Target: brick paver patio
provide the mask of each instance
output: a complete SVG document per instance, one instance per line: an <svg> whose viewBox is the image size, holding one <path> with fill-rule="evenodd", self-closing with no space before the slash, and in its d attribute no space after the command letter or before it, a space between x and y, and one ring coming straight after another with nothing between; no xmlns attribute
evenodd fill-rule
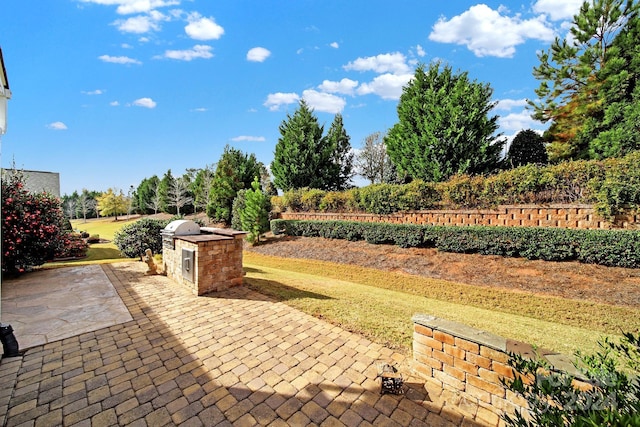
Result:
<svg viewBox="0 0 640 427"><path fill-rule="evenodd" d="M163 276L144 276L145 265L141 263L121 263L103 267L132 316L132 321L28 349L22 357L3 359L0 363L0 426L109 426L116 425L149 426L181 425L188 426L308 426L468 426L487 425L475 421L475 409L461 401L454 407L441 402L455 400L409 376L408 362L403 355L265 297L243 287L199 298ZM380 385L376 378L380 361L398 363L409 386L405 395L380 395Z"/></svg>

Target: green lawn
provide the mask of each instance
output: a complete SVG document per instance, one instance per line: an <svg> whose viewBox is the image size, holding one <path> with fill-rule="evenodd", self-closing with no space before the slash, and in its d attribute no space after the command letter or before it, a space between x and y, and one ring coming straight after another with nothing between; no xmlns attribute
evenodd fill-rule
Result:
<svg viewBox="0 0 640 427"><path fill-rule="evenodd" d="M120 217L118 221L116 221L112 218L98 219L92 219L85 222L81 219L77 220L72 220L71 223L74 230L83 231L88 233L91 235L98 234L102 239L113 240L114 234L125 225L136 221L138 219L127 220L126 217Z"/></svg>
<svg viewBox="0 0 640 427"><path fill-rule="evenodd" d="M602 304L486 288L366 268L312 260L271 257L245 251L244 258L247 285L298 309L369 337L376 341L396 348L410 350L412 338L412 326L411 317L415 314L428 314L456 321L509 338L522 341L571 355L578 349L589 353L598 350L597 341L604 336L614 336L623 331L638 333L640 329L640 308L616 307ZM113 243L91 244L87 257L83 260L46 264L44 268L131 260L122 257ZM79 220L72 221L73 228L111 241L115 232L132 221L109 219L87 221Z"/></svg>
<svg viewBox="0 0 640 427"><path fill-rule="evenodd" d="M409 349L412 341L412 326L411 317L415 314L433 315L458 322L508 338L514 339L570 355L579 349L588 353L598 350L597 341L604 336L614 336L623 331L638 332L640 328L640 310L524 293L478 287L397 273L384 272L379 270L311 260L271 257L245 251L244 262L248 286L306 312L365 335L378 342L400 348Z"/></svg>
<svg viewBox="0 0 640 427"><path fill-rule="evenodd" d="M113 243L114 233L119 230L125 225L133 222L137 219L126 220L126 216L116 221L112 218L84 220L80 219L70 221L74 230L87 232L91 235L99 235L101 239L105 239L111 242L105 243L90 244L86 257L80 260L64 261L48 263L44 264L42 268L53 268L91 264L128 261L132 259L121 256L119 249Z"/></svg>

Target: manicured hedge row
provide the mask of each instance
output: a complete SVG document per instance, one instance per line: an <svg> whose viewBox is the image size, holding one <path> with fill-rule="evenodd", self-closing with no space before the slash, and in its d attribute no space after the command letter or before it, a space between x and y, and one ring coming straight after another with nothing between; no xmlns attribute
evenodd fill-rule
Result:
<svg viewBox="0 0 640 427"><path fill-rule="evenodd" d="M517 257L522 257L533 260L560 261L577 260L584 263L590 263L617 267L640 268L640 230L579 230L555 228L529 227L489 227L475 226L465 227L443 226L428 226L408 224L373 223L337 221L300 221L279 219L271 221L271 229L274 234L284 234L292 236L319 237L357 241L364 240L373 244L394 244L404 248L411 247L434 247L444 252L471 253Z"/></svg>
<svg viewBox="0 0 640 427"><path fill-rule="evenodd" d="M565 162L557 165L540 166L531 164L485 177L462 175L454 176L446 182L434 183L415 181L405 185L391 184L377 184L336 193L306 188L291 190L272 198L273 210L280 211L364 212L375 214L388 214L401 211L447 208L488 208L500 205L564 203L578 203L593 204L602 216L610 218L628 209L640 210L640 150L619 159Z"/></svg>

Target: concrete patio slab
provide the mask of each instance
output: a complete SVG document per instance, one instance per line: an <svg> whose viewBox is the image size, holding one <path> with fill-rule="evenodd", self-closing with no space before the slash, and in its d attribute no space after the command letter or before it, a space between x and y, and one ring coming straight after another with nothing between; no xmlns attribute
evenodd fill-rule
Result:
<svg viewBox="0 0 640 427"><path fill-rule="evenodd" d="M132 317L100 265L89 266L75 267L39 271L24 275L16 279L4 280L2 284L2 323L11 325L15 332L21 350L130 321Z"/></svg>

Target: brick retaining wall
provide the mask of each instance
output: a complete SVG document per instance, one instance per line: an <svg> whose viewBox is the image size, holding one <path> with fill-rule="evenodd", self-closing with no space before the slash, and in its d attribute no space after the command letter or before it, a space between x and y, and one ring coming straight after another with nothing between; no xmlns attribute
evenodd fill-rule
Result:
<svg viewBox="0 0 640 427"><path fill-rule="evenodd" d="M412 320L414 324L413 339L413 371L442 389L449 391L451 396L455 396L457 405L465 410L477 420L490 425L500 425L500 415L506 411L512 414L516 410L522 410L528 408L526 400L507 389L501 383L501 378L513 378L512 368L508 366L509 353L518 353L530 358L536 355L545 359L553 369L580 376L571 361L567 356L543 349L536 349L535 354L531 345L505 338L455 322L426 315L415 315Z"/></svg>
<svg viewBox="0 0 640 427"><path fill-rule="evenodd" d="M279 214L280 218L291 220L331 220L373 222L385 222L401 224L440 225L448 225L463 226L472 225L495 226L527 226L554 227L578 229L608 229L612 228L635 229L640 228L640 213L634 214L617 216L613 222L609 222L598 216L591 205L569 205L560 204L547 206L533 205L526 205L500 206L494 209L440 210L431 210L404 212L400 212L388 215L381 215L358 213L283 212Z"/></svg>

